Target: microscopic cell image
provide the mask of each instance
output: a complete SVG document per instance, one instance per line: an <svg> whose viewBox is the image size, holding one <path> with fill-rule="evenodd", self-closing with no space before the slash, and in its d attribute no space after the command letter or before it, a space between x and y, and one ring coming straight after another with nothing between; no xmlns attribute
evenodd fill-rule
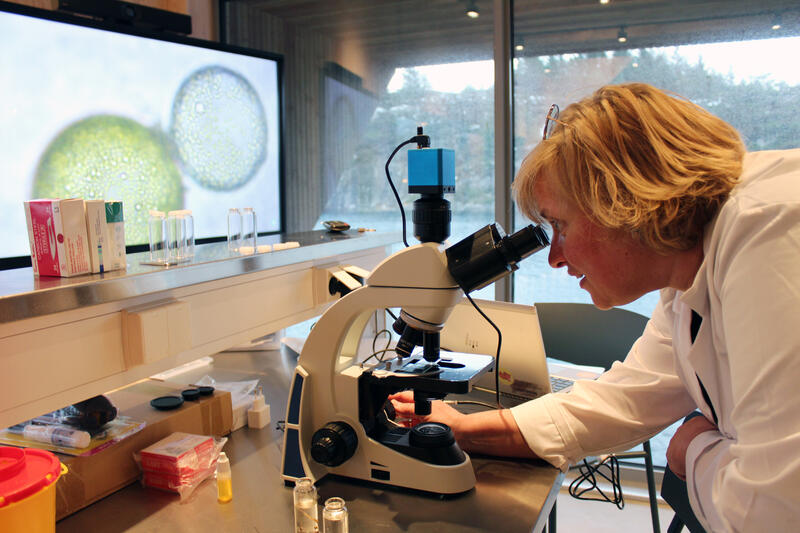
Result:
<svg viewBox="0 0 800 533"><path fill-rule="evenodd" d="M87 199L119 200L123 202L126 240L128 244L148 243L147 220L150 209L166 211L183 208L183 190L181 174L170 155L169 142L162 133L149 129L135 121L124 117L108 115L95 115L75 122L56 135L40 158L33 184L32 198L59 198L80 197Z"/></svg>
<svg viewBox="0 0 800 533"><path fill-rule="evenodd" d="M173 101L169 133L173 141L184 172L204 188L220 191L230 191L243 186L254 176L266 158L267 136L267 123L265 113L258 95L250 83L238 73L220 66L209 66L196 71L184 80Z"/></svg>

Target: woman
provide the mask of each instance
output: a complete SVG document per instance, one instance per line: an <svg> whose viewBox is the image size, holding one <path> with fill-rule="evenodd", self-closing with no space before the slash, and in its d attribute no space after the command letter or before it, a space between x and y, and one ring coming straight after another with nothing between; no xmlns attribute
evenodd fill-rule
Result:
<svg viewBox="0 0 800 533"><path fill-rule="evenodd" d="M703 413L678 428L667 452L669 468L686 480L692 509L707 531L792 530L800 520L800 394L795 393L800 376L800 150L746 153L736 129L694 104L641 83L604 87L559 114L555 105L547 115L544 139L526 158L513 186L520 210L533 221L549 223L553 232L549 261L553 268L567 268L600 309L626 304L657 288L662 295L649 323L625 359L595 381L577 382L569 394L551 394L511 409L464 415L438 401L429 419L449 423L462 447L468 451L510 456L539 457L564 470L586 456L627 449L647 439L697 408ZM393 397L401 417L414 412L408 392Z"/></svg>

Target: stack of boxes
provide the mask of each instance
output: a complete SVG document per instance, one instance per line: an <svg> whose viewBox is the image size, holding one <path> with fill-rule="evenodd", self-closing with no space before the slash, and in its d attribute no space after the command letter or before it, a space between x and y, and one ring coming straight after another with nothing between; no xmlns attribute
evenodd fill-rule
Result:
<svg viewBox="0 0 800 533"><path fill-rule="evenodd" d="M38 199L25 202L25 212L31 252L32 267L35 275L68 277L89 273L98 273L126 268L124 225L122 202L107 202L103 200L73 199Z"/></svg>
<svg viewBox="0 0 800 533"><path fill-rule="evenodd" d="M218 451L211 436L196 435L180 432L176 432L141 451L140 457L143 474L142 483L146 486L179 493L191 489L215 472L218 455Z"/></svg>

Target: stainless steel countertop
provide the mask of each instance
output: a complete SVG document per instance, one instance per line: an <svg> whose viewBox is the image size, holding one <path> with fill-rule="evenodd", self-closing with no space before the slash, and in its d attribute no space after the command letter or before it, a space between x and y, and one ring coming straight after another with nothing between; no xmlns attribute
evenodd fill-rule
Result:
<svg viewBox="0 0 800 533"><path fill-rule="evenodd" d="M34 276L32 267L0 271L0 324L124 299L224 278L372 248L394 244L402 240L399 232L383 233L350 231L339 233L316 231L259 237L258 244L298 241L301 247L247 256L230 256L226 242L196 245L195 257L191 262L169 267L147 265L142 263L150 258L148 252L127 255L128 269L98 274L90 274L67 278Z"/></svg>
<svg viewBox="0 0 800 533"><path fill-rule="evenodd" d="M232 433L224 449L231 460L234 498L228 504L218 504L213 480L204 481L183 503L174 495L133 484L58 522L56 533L177 532L293 532L292 489L284 485L280 473L283 432L276 428L276 421L284 419L289 382L297 360L296 354L285 348L281 351L221 353L216 356L211 366L190 371L173 380L194 381L207 374L219 381L237 381L259 379L271 411L271 423L262 429L242 428ZM539 531L545 523L564 476L545 462L471 456L477 479L477 487L462 495L442 497L342 478L325 477L317 483L319 503L334 495L344 498L349 512L351 532L424 532L451 533L502 532L507 533Z"/></svg>

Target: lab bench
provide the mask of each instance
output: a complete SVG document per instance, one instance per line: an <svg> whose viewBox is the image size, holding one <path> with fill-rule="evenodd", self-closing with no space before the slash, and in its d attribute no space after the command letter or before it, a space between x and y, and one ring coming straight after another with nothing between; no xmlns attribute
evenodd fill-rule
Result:
<svg viewBox="0 0 800 533"><path fill-rule="evenodd" d="M207 480L182 502L177 495L133 484L58 522L56 533L87 532L102 533L131 532L195 532L200 531L282 533L293 531L293 490L285 485L280 475L283 433L276 423L284 418L289 386L298 355L285 347L280 350L256 352L227 352L215 355L210 366L193 369L169 379L191 383L208 374L217 381L241 381L258 379L271 410L271 423L262 429L243 428L233 432L224 448L232 465L233 500L225 504L218 503L214 480ZM317 482L319 504L334 496L343 497L349 510L350 532L410 532L469 533L502 531L506 533L541 531L546 523L564 476L560 471L541 461L506 459L472 455L477 482L475 488L463 494L444 497L348 479L326 476Z"/></svg>
<svg viewBox="0 0 800 533"><path fill-rule="evenodd" d="M225 242L198 245L191 262L169 267L147 265L148 252L127 255L127 270L65 278L34 276L31 267L0 272L0 427L6 427L139 380L196 359L216 353L321 314L337 298L328 292L328 277L340 264L351 264L370 270L391 252L391 246L400 241L400 233L312 231L294 234L259 237L258 245L297 241L300 247L253 255L232 256Z"/></svg>

